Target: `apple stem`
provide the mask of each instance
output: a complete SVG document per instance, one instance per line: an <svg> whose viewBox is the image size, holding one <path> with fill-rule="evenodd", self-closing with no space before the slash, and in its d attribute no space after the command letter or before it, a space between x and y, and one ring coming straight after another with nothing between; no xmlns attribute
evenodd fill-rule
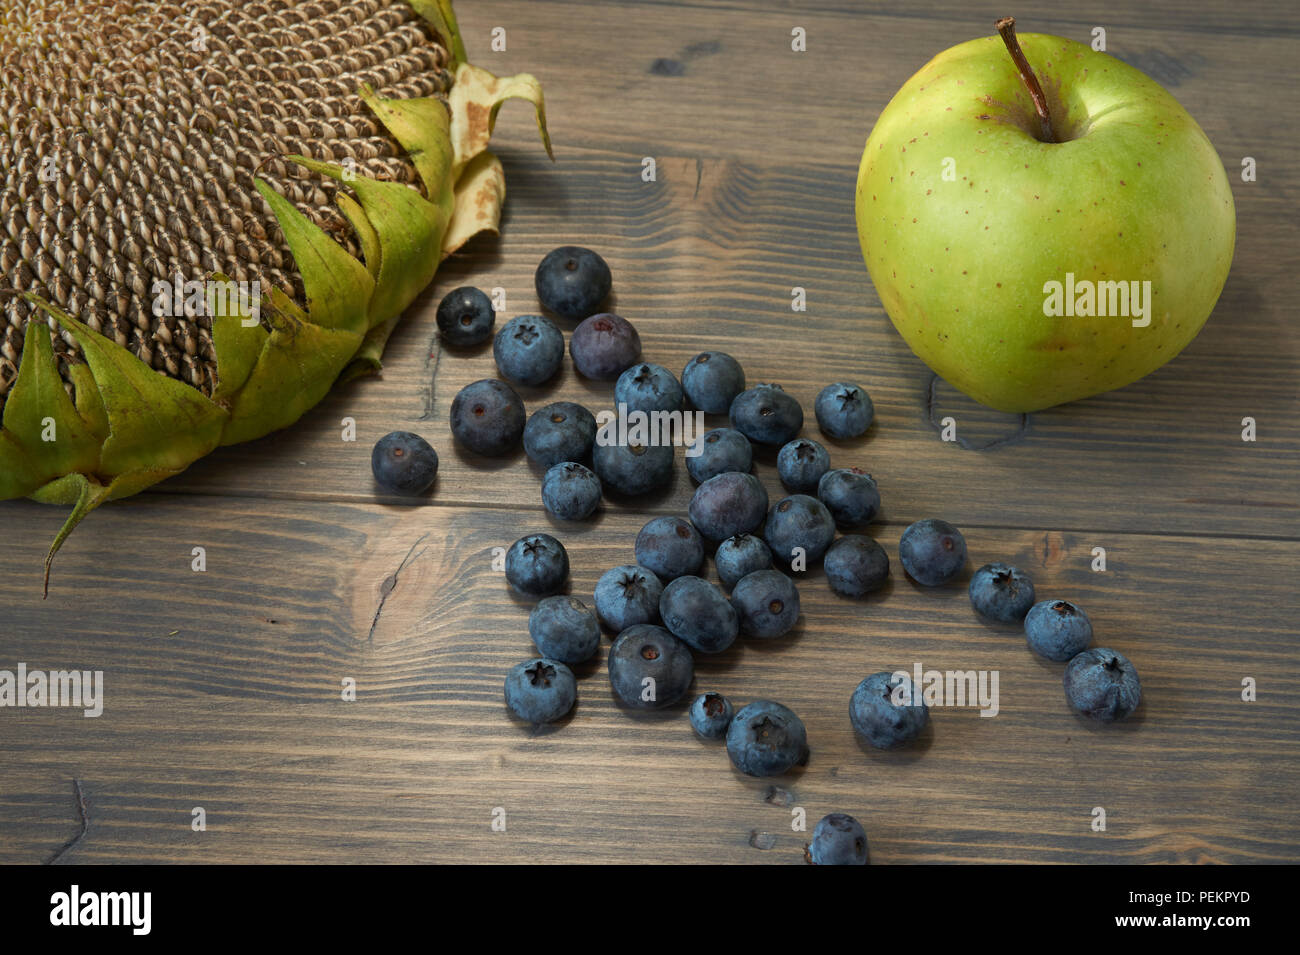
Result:
<svg viewBox="0 0 1300 955"><path fill-rule="evenodd" d="M1043 142L1054 143L1058 141L1054 132L1046 99L1038 80L1027 59L1016 37L1014 17L1002 17L996 21L995 25L1005 44L1019 72L1020 78L1027 88L1033 101L1040 125L1040 134L1038 138Z"/></svg>

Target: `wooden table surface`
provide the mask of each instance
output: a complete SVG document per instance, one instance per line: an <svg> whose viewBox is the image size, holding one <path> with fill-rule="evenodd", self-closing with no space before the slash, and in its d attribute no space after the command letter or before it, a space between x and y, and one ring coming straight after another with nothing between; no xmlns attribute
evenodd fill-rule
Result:
<svg viewBox="0 0 1300 955"><path fill-rule="evenodd" d="M791 830L795 813L851 812L868 828L874 862L1300 862L1296 573L1300 562L1297 174L1300 16L1294 3L1060 2L1017 11L960 2L510 2L459 3L471 59L501 74L528 69L543 79L558 162L544 159L526 106L504 108L495 138L510 184L503 238L478 238L446 264L392 339L382 377L342 386L291 430L213 454L176 479L92 515L58 555L48 601L40 600L40 562L65 513L27 501L0 504L0 668L104 670L103 716L56 709L0 709L0 862L801 862L806 833ZM859 603L836 598L817 569L800 581L804 616L793 635L697 660L696 690L784 701L806 721L813 754L807 767L779 780L751 780L732 771L723 748L694 738L682 705L637 718L614 704L600 657L580 670L579 705L566 723L536 733L509 718L500 690L506 669L531 655L526 604L511 597L491 554L528 530L555 533L572 555L572 592L588 602L599 574L631 559L634 534L651 515L684 513L693 486L680 466L670 491L631 505L606 503L591 522L561 525L542 511L538 472L521 453L499 463L472 459L451 444L447 411L460 386L495 373L490 348L454 355L440 349L433 315L440 296L461 283L507 290L505 317L536 310L531 272L547 249L570 241L600 250L615 272L616 309L640 328L646 358L675 370L706 347L736 354L752 381L780 381L808 410L823 383L850 378L870 389L878 421L865 440L831 444L835 464L865 466L880 480L885 518L873 528L895 564L888 592ZM862 142L889 96L934 53L981 34L1004 12L1020 13L1019 28L1087 41L1103 25L1109 51L1161 80L1203 126L1228 167L1239 219L1235 263L1211 322L1175 362L1123 390L1030 416L1019 439L987 452L942 442L931 420L951 415L968 445L1015 434L1019 420L980 409L931 377L890 326L861 261L851 202ZM895 562L902 527L936 515L964 529L974 566L1002 558L1030 571L1042 596L1064 595L1088 609L1100 643L1126 652L1142 673L1144 704L1127 724L1089 727L1066 710L1058 666L1032 656L1018 631L979 623L960 583L930 591L911 584ZM919 664L928 668L1000 671L1001 713L937 708L923 744L898 754L863 750L847 722L848 695L866 673ZM410 505L376 495L368 468L372 441L397 428L421 431L442 454L437 492ZM554 383L520 392L530 409L557 398L608 408L612 391L565 369ZM770 493L780 491L770 455L757 468ZM807 288L807 313L791 313L791 287ZM1257 159L1258 182L1241 182L1241 157ZM793 27L807 30L807 53L790 51ZM496 26L506 27L507 52L488 49ZM1242 417L1256 419L1258 440L1242 442ZM191 570L193 547L206 548L206 572ZM356 443L340 440L346 416L357 420ZM1092 571L1093 548L1105 547L1107 571ZM657 181L640 177L645 156L657 160ZM207 831L191 830L193 808L206 810ZM339 698L346 678L357 681L356 702ZM1244 679L1257 682L1258 700L1242 701ZM1105 808L1106 831L1093 831L1093 808Z"/></svg>

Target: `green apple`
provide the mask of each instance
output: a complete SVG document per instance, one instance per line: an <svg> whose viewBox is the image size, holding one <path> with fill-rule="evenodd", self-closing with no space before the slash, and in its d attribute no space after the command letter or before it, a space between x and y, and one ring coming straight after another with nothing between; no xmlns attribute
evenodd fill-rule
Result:
<svg viewBox="0 0 1300 955"><path fill-rule="evenodd" d="M944 379L984 404L1012 413L1036 410L1114 389L1139 379L1171 359L1193 339L1211 312L1229 272L1235 237L1234 203L1223 165L1202 129L1165 89L1137 69L1077 42L1049 35L1014 33L1014 21L1004 18L996 35L963 43L936 56L907 82L882 112L866 144L856 187L856 218L866 265L887 313L911 349Z"/></svg>

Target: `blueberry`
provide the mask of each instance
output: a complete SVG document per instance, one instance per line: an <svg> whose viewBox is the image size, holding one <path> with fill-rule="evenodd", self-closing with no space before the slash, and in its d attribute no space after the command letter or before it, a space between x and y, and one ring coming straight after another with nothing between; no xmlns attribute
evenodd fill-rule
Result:
<svg viewBox="0 0 1300 955"><path fill-rule="evenodd" d="M562 246L551 251L540 261L535 274L535 287L538 298L544 307L566 318L580 320L594 314L608 297L612 282L610 268L600 255L588 249L575 246Z"/></svg>
<svg viewBox="0 0 1300 955"><path fill-rule="evenodd" d="M564 462L550 467L543 478L542 495L544 506L549 513L561 520L584 520L595 512L600 502L602 493L601 483L594 473L583 465L573 462Z"/></svg>
<svg viewBox="0 0 1300 955"><path fill-rule="evenodd" d="M645 624L630 626L618 635L609 652L608 671L612 690L621 701L631 707L641 709L661 708L675 703L687 692L693 679L693 659L687 646L662 627Z"/></svg>
<svg viewBox="0 0 1300 955"><path fill-rule="evenodd" d="M474 287L459 287L444 295L437 309L436 320L442 337L451 345L462 346L475 345L487 340L491 335L495 320L495 313L490 300L486 294Z"/></svg>
<svg viewBox="0 0 1300 955"><path fill-rule="evenodd" d="M569 596L557 595L542 599L530 612L528 622L530 636L543 656L571 666L584 662L594 655L600 644L600 627L595 615L579 600Z"/></svg>
<svg viewBox="0 0 1300 955"><path fill-rule="evenodd" d="M903 746L918 736L928 722L928 707L924 702L919 691L905 674L892 674L887 670L870 675L860 683L852 695L850 705L850 720L855 731L874 747L881 749L893 749Z"/></svg>
<svg viewBox="0 0 1300 955"><path fill-rule="evenodd" d="M570 339L570 353L576 368L586 378L600 380L615 380L625 370L636 362L641 352L641 345L638 333L628 321L613 313L601 313L586 318L574 330Z"/></svg>
<svg viewBox="0 0 1300 955"><path fill-rule="evenodd" d="M795 583L784 574L774 569L756 571L744 577L735 586L729 599L739 618L740 631L749 637L772 638L783 636L794 626L800 614L800 599Z"/></svg>
<svg viewBox="0 0 1300 955"><path fill-rule="evenodd" d="M1028 575L1016 568L1002 563L990 563L982 566L973 574L969 586L969 595L974 609L983 616L994 621L1004 623L1021 623L1035 602L1035 591L1032 581Z"/></svg>
<svg viewBox="0 0 1300 955"><path fill-rule="evenodd" d="M540 408L529 417L523 432L523 446L528 457L546 469L565 461L582 462L592 450L597 429L595 418L584 406L573 402L559 401Z"/></svg>
<svg viewBox="0 0 1300 955"><path fill-rule="evenodd" d="M519 591L527 595L539 597L555 594L565 586L569 572L569 561L564 546L552 536L545 534L535 534L521 538L512 544L505 556L505 572L507 581Z"/></svg>
<svg viewBox="0 0 1300 955"><path fill-rule="evenodd" d="M860 535L846 535L833 542L823 557L823 568L830 586L835 593L848 597L859 598L877 590L883 586L889 575L889 559L883 547L874 539Z"/></svg>
<svg viewBox="0 0 1300 955"><path fill-rule="evenodd" d="M1091 642L1093 634L1090 620L1084 611L1072 603L1062 600L1046 600L1034 604L1024 619L1024 629L1028 645L1036 653L1044 658L1058 662L1068 661L1086 648Z"/></svg>
<svg viewBox="0 0 1300 955"><path fill-rule="evenodd" d="M659 622L659 601L664 587L656 574L647 568L636 565L621 565L606 572L599 578L593 595L598 617L615 635L634 625Z"/></svg>
<svg viewBox="0 0 1300 955"><path fill-rule="evenodd" d="M1124 719L1138 707L1141 699L1141 684L1136 669L1128 659L1116 651L1104 648L1093 648L1081 652L1073 657L1065 667L1063 681L1067 702L1074 711L1090 718L1104 722L1112 722Z"/></svg>
<svg viewBox="0 0 1300 955"><path fill-rule="evenodd" d="M427 490L434 482L438 467L438 457L436 451L419 435L404 431L393 431L381 438L373 448L371 461L374 478L385 489L408 495L418 495Z"/></svg>
<svg viewBox="0 0 1300 955"><path fill-rule="evenodd" d="M727 414L733 399L745 389L745 375L742 367L732 356L721 352L704 352L691 359L684 368L682 382L685 393L695 408L709 414Z"/></svg>
<svg viewBox="0 0 1300 955"><path fill-rule="evenodd" d="M648 414L657 411L675 411L680 409L683 395L680 385L670 371L660 365L645 363L639 363L627 368L619 377L615 385L615 403L624 405L627 412L640 411Z"/></svg>
<svg viewBox="0 0 1300 955"><path fill-rule="evenodd" d="M752 466L752 447L748 439L738 431L728 428L709 430L690 445L685 456L687 470L694 480L701 483L721 473L730 472L748 473Z"/></svg>
<svg viewBox="0 0 1300 955"><path fill-rule="evenodd" d="M724 594L715 584L696 576L682 576L666 585L660 600L660 617L670 632L695 650L706 653L718 653L730 647L738 635L737 613Z"/></svg>
<svg viewBox="0 0 1300 955"><path fill-rule="evenodd" d="M517 665L510 670L505 680L505 701L514 714L522 720L536 724L550 723L562 718L573 708L576 698L576 680L571 670L562 661L546 659L534 659Z"/></svg>
<svg viewBox="0 0 1300 955"><path fill-rule="evenodd" d="M672 446L667 444L602 444L598 442L593 450L593 468L603 484L622 494L632 496L641 495L665 486L670 483L672 478L674 455Z"/></svg>
<svg viewBox="0 0 1300 955"><path fill-rule="evenodd" d="M750 473L726 472L709 479L696 488L688 508L690 518L702 535L709 540L719 541L729 537L754 531L762 525L768 502L767 493L760 481Z"/></svg>
<svg viewBox="0 0 1300 955"><path fill-rule="evenodd" d="M525 409L522 401L510 386L496 379L483 379L467 385L458 392L452 403L450 417L451 429L455 438L472 451L487 456L501 456L515 449L519 444L525 425Z"/></svg>
<svg viewBox="0 0 1300 955"><path fill-rule="evenodd" d="M878 516L881 500L876 483L871 476L857 468L829 470L819 481L816 491L817 496L826 506L838 527L845 529L860 527L869 524Z"/></svg>
<svg viewBox="0 0 1300 955"><path fill-rule="evenodd" d="M947 582L959 574L966 561L967 550L965 539L958 529L946 521L935 519L927 519L910 524L902 534L899 546L899 558L906 572L917 582L926 586L937 586Z"/></svg>
<svg viewBox="0 0 1300 955"><path fill-rule="evenodd" d="M831 813L822 818L815 828L808 850L807 860L816 865L868 865L868 843L865 831L854 817L841 813Z"/></svg>
<svg viewBox="0 0 1300 955"><path fill-rule="evenodd" d="M563 362L564 348L563 335L555 324L543 316L525 315L512 319L496 334L493 345L493 353L498 369L504 377L519 384L531 386L540 385L554 376Z"/></svg>
<svg viewBox="0 0 1300 955"><path fill-rule="evenodd" d="M803 412L801 406L778 385L760 384L743 392L734 399L729 410L732 426L755 443L776 446L783 445L796 437L803 424Z"/></svg>
<svg viewBox="0 0 1300 955"><path fill-rule="evenodd" d="M872 423L874 416L873 404L867 392L859 386L848 383L836 383L827 386L819 394L815 404L815 415L821 430L830 437L841 439L855 438L865 433Z"/></svg>
<svg viewBox="0 0 1300 955"><path fill-rule="evenodd" d="M757 571L772 568L773 562L770 549L762 539L752 534L738 534L723 540L718 546L714 556L714 563L719 577L726 588L731 589L744 577Z"/></svg>
<svg viewBox="0 0 1300 955"><path fill-rule="evenodd" d="M704 546L699 534L690 522L678 517L657 517L646 523L636 537L635 552L637 564L650 569L665 582L684 576L697 574L704 561Z"/></svg>
<svg viewBox="0 0 1300 955"><path fill-rule="evenodd" d="M823 556L834 538L835 528L833 518L823 503L814 497L797 494L785 498L774 505L768 513L764 536L776 560L787 566L794 561L797 549L802 549L805 567Z"/></svg>
<svg viewBox="0 0 1300 955"><path fill-rule="evenodd" d="M782 446L777 456L777 466L779 478L786 489L793 493L816 493L819 482L830 467L830 458L825 448L817 442L809 439L796 439Z"/></svg>
<svg viewBox="0 0 1300 955"><path fill-rule="evenodd" d="M692 728L701 738L713 740L723 739L734 715L734 707L723 695L715 692L707 692L696 697L689 708L689 718Z"/></svg>
<svg viewBox="0 0 1300 955"><path fill-rule="evenodd" d="M726 738L728 754L734 766L747 775L762 777L783 774L795 765L806 761L808 754L806 731L803 723L795 713L783 705L771 701L761 700L749 704L736 713L728 729Z"/></svg>

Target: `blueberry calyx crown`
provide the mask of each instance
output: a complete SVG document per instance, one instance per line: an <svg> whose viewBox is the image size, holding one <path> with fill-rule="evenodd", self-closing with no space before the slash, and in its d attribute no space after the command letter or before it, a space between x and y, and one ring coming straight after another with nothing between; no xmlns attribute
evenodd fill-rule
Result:
<svg viewBox="0 0 1300 955"><path fill-rule="evenodd" d="M540 661L539 661L524 671L529 678L532 685L536 686L549 687L556 673L555 668Z"/></svg>

